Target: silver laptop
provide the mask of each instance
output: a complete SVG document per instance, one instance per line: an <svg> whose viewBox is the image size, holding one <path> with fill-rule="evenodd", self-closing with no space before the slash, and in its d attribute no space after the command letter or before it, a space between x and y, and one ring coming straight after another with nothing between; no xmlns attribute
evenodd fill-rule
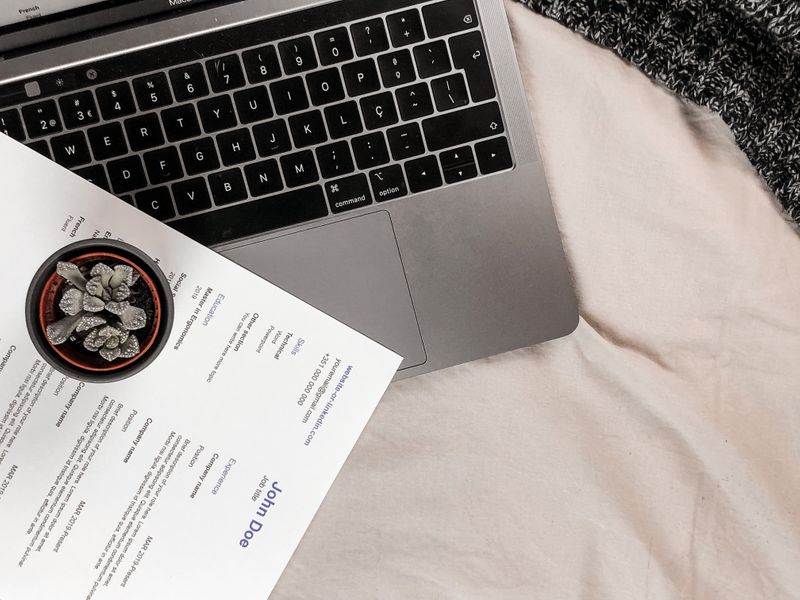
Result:
<svg viewBox="0 0 800 600"><path fill-rule="evenodd" d="M567 335L577 324L577 309L523 91L502 0L221 0L16 0L0 5L0 130L143 211L216 250L403 355L401 378Z"/></svg>

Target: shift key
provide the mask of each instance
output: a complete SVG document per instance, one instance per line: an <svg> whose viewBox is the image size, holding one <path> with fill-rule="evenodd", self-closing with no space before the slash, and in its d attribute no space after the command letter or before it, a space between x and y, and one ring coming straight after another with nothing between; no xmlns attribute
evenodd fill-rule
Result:
<svg viewBox="0 0 800 600"><path fill-rule="evenodd" d="M485 104L457 111L447 113L443 115L423 120L422 125L425 139L430 150L435 151L449 147L465 144L502 133L504 129L501 113L497 102L491 102Z"/></svg>

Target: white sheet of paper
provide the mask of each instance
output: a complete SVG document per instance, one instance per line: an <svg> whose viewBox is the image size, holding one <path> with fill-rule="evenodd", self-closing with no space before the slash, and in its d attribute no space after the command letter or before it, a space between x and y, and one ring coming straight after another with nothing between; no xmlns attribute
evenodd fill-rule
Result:
<svg viewBox="0 0 800 600"><path fill-rule="evenodd" d="M0 331L0 599L263 598L270 592L399 365L402 358L305 303L64 170L0 134L0 179L3 183L0 246L4 258ZM68 243L91 237L121 238L156 258L173 285L176 317L168 346L148 368L131 378L111 384L81 384L54 371L35 351L24 322L24 300L34 273L47 257ZM186 329L193 313L198 319Z"/></svg>

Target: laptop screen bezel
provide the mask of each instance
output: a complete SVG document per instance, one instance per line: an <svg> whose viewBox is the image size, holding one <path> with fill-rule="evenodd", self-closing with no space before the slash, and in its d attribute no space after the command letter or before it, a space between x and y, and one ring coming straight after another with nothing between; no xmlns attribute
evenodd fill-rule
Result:
<svg viewBox="0 0 800 600"><path fill-rule="evenodd" d="M6 25L0 27L0 56L10 53L26 51L25 49L98 30L109 28L156 15L226 3L233 0L101 0L84 6Z"/></svg>

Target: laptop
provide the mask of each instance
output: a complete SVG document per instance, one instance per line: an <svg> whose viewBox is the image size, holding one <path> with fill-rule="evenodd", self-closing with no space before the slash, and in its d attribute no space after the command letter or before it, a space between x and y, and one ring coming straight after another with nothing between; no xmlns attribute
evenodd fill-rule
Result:
<svg viewBox="0 0 800 600"><path fill-rule="evenodd" d="M533 131L502 0L37 0L12 0L0 6L0 131L166 224L208 246L385 345L404 357L398 377L414 375L567 335L578 324L576 303Z"/></svg>

